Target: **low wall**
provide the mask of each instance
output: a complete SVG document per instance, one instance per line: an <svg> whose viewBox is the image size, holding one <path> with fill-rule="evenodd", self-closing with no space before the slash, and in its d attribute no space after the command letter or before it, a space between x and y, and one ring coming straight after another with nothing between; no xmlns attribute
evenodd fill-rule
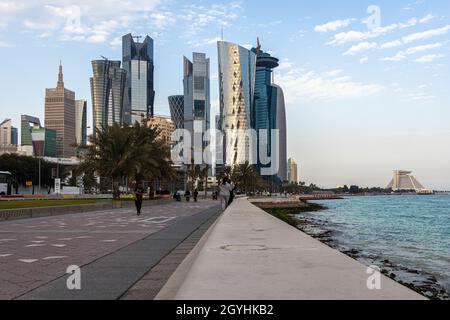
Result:
<svg viewBox="0 0 450 320"><path fill-rule="evenodd" d="M18 220L20 219L35 218L71 214L84 213L105 210L109 210L125 208L134 208L134 202L130 201L131 202L112 202L82 205L77 205L53 207L43 207L19 209L0 210L0 221ZM145 201L143 205L144 207L166 203L168 201L160 200L154 201Z"/></svg>
<svg viewBox="0 0 450 320"><path fill-rule="evenodd" d="M194 300L365 300L426 300L422 296L386 277L381 275L381 290L370 290L367 284L369 277L366 266L312 238L298 230L277 219L251 204L247 199L238 199L222 216L176 272L159 294L157 299Z"/></svg>

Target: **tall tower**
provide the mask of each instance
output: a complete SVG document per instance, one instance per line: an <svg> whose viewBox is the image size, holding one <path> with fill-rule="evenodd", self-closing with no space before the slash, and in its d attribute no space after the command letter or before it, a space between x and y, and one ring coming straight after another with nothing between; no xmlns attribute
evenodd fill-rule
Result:
<svg viewBox="0 0 450 320"><path fill-rule="evenodd" d="M154 116L154 102L155 98L154 81L154 40L147 35L142 43L138 42L140 37L133 37L130 33L122 37L123 50L122 59L123 67L126 71L125 110L124 123L133 124L137 121L141 123L149 118ZM134 38L138 39L135 42Z"/></svg>
<svg viewBox="0 0 450 320"><path fill-rule="evenodd" d="M218 129L222 131L226 136L224 143L223 165L234 166L238 164L242 164L248 161L253 164L257 159L253 159L254 150L251 144L251 140L245 133L251 126L251 113L253 108L254 102L255 74L256 70L256 54L249 50L238 45L229 42L219 41L218 46L219 72L220 102L220 117L218 120ZM218 172L220 172L220 162L218 165Z"/></svg>
<svg viewBox="0 0 450 320"><path fill-rule="evenodd" d="M184 86L184 129L190 132L192 140L191 144L193 147L192 154L194 158L203 160L203 164L207 163L211 159L202 159L205 151L209 144L203 141L209 141L209 137L204 136L210 129L210 111L211 107L210 98L210 59L203 53L193 53L193 59L191 62L188 58L184 57L184 78L183 82ZM202 146L198 146L193 143L196 142Z"/></svg>
<svg viewBox="0 0 450 320"><path fill-rule="evenodd" d="M87 101L85 100L76 100L75 104L76 114L76 141L77 145L86 145L87 143Z"/></svg>
<svg viewBox="0 0 450 320"><path fill-rule="evenodd" d="M90 79L91 87L93 114L93 123L94 133L103 126L111 126L115 123L122 125L126 116L124 108L126 74L125 70L120 68L121 62L104 59L92 61L93 77Z"/></svg>
<svg viewBox="0 0 450 320"><path fill-rule="evenodd" d="M45 129L52 129L56 131L56 142L57 146L56 151L56 156L67 158L72 157L76 155L76 150L74 146L76 144L75 121L75 92L66 89L64 84L63 75L62 64L60 64L58 78L57 87L53 89L46 89L45 106Z"/></svg>

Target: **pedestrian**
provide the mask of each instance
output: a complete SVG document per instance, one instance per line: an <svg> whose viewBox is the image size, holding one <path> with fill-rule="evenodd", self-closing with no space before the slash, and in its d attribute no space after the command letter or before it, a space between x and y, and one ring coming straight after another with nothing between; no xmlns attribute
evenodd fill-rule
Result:
<svg viewBox="0 0 450 320"><path fill-rule="evenodd" d="M198 196L199 194L198 189L195 189L194 194L194 202L198 202Z"/></svg>
<svg viewBox="0 0 450 320"><path fill-rule="evenodd" d="M222 210L225 211L228 206L229 202L231 189L231 185L227 182L229 181L228 178L225 177L222 181L222 183L219 188L220 190L219 195L220 195Z"/></svg>
<svg viewBox="0 0 450 320"><path fill-rule="evenodd" d="M144 190L142 186L137 186L135 192L135 204L137 212L137 215L140 216L141 214L142 207L143 203L143 199L145 191Z"/></svg>
<svg viewBox="0 0 450 320"><path fill-rule="evenodd" d="M185 195L186 201L189 202L190 202L191 192L188 190L186 190Z"/></svg>
<svg viewBox="0 0 450 320"><path fill-rule="evenodd" d="M235 190L236 188L234 184L231 180L232 179L228 179L228 183L230 186L230 195L228 205L229 207L232 204L235 198Z"/></svg>

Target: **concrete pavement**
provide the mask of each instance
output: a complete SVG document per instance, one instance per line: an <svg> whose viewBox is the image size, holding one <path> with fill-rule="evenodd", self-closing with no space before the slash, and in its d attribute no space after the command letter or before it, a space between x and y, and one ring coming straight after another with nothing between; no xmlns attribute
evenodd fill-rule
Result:
<svg viewBox="0 0 450 320"><path fill-rule="evenodd" d="M250 203L247 199L237 199L233 205L223 214L201 242L181 265L155 299L197 300L345 300L426 300L422 296L380 274L381 289L370 290L367 284L370 274L367 274L367 267L264 212Z"/></svg>

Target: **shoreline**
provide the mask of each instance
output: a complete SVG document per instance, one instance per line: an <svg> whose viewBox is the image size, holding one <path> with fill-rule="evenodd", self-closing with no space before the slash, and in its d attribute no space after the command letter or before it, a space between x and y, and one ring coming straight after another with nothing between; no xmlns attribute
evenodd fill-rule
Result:
<svg viewBox="0 0 450 320"><path fill-rule="evenodd" d="M334 231L329 227L328 222L319 220L314 218L314 212L328 210L328 207L318 204L305 201L301 201L301 205L296 207L290 205L286 206L281 203L274 204L269 208L259 207L263 210L285 222L334 249L368 266L376 265L380 267L383 274L391 279L431 300L450 300L450 293L443 287L439 283L436 278L432 275L423 271L414 269L401 265L393 263L389 258L371 253L364 252L360 249L343 246L336 237ZM259 202L254 204L259 206Z"/></svg>

